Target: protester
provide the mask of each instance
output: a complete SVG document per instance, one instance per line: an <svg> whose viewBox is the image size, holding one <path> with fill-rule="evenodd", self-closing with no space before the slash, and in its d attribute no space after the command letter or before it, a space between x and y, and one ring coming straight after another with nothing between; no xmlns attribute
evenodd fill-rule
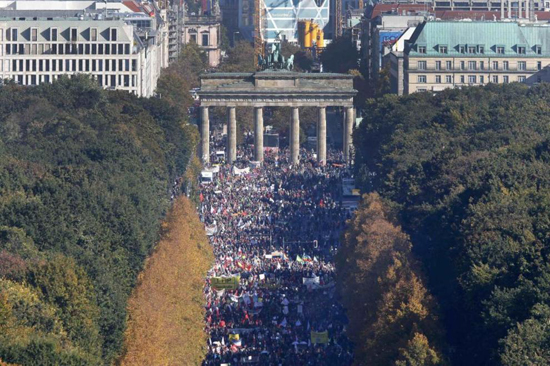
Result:
<svg viewBox="0 0 550 366"><path fill-rule="evenodd" d="M261 168L251 164L252 149L247 147L238 151L239 160L234 166L222 165L213 182L201 187L199 212L214 250L216 260L205 284L206 307L206 329L209 336L207 357L203 365L349 365L352 361L351 345L345 335L346 317L335 297L333 255L338 246L338 241L349 213L340 204L340 181L348 175L345 164L331 164L342 160L342 154L329 150L327 165L317 165L314 154L301 150L299 166L291 166L288 151L281 151L277 154L267 153ZM219 139L213 142L213 152L223 142Z"/></svg>

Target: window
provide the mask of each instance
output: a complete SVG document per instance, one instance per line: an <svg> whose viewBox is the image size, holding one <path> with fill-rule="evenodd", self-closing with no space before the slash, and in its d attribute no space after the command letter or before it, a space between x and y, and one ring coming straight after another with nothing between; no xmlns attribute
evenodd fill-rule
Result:
<svg viewBox="0 0 550 366"><path fill-rule="evenodd" d="M451 70L452 68L452 62L450 61L446 61L446 68L447 70Z"/></svg>
<svg viewBox="0 0 550 366"><path fill-rule="evenodd" d="M475 75L469 75L468 78L468 82L471 84L475 84L477 82L476 78L477 79Z"/></svg>
<svg viewBox="0 0 550 366"><path fill-rule="evenodd" d="M518 76L518 82L524 82L526 81L526 77L524 76Z"/></svg>
<svg viewBox="0 0 550 366"><path fill-rule="evenodd" d="M526 54L526 47L524 46L518 46L517 48L518 54Z"/></svg>
<svg viewBox="0 0 550 366"><path fill-rule="evenodd" d="M441 61L436 61L435 65L435 69L437 70L441 70Z"/></svg>
<svg viewBox="0 0 550 366"><path fill-rule="evenodd" d="M536 45L534 48L536 54L540 54L538 55L542 54L542 47L540 45Z"/></svg>
<svg viewBox="0 0 550 366"><path fill-rule="evenodd" d="M31 28L31 41L33 42L37 42L37 38L38 30L37 28Z"/></svg>
<svg viewBox="0 0 550 366"><path fill-rule="evenodd" d="M418 75L417 79L418 83L426 83L426 76L424 75Z"/></svg>
<svg viewBox="0 0 550 366"><path fill-rule="evenodd" d="M11 28L11 37L10 41L14 42L17 41L18 41L18 29L16 28Z"/></svg>
<svg viewBox="0 0 550 366"><path fill-rule="evenodd" d="M460 83L464 84L465 82L465 77L466 76L462 75L460 77Z"/></svg>
<svg viewBox="0 0 550 366"><path fill-rule="evenodd" d="M427 62L425 61L418 61L418 70L426 70L427 68Z"/></svg>
<svg viewBox="0 0 550 366"><path fill-rule="evenodd" d="M507 61L503 61L503 70L507 71L508 69L509 71L509 62Z"/></svg>
<svg viewBox="0 0 550 366"><path fill-rule="evenodd" d="M465 53L465 46L461 45L458 46L459 53L463 53L461 54Z"/></svg>
<svg viewBox="0 0 550 366"><path fill-rule="evenodd" d="M479 47L478 45L478 51L480 54L484 54L484 46L480 45Z"/></svg>
<svg viewBox="0 0 550 366"><path fill-rule="evenodd" d="M498 61L493 61L492 65L492 69L494 70L498 70L499 69L499 65Z"/></svg>
<svg viewBox="0 0 550 366"><path fill-rule="evenodd" d="M209 35L207 34L202 34L202 46L208 46L209 44Z"/></svg>
<svg viewBox="0 0 550 366"><path fill-rule="evenodd" d="M97 28L91 28L91 35L90 39L92 42L96 42L97 40Z"/></svg>
<svg viewBox="0 0 550 366"><path fill-rule="evenodd" d="M58 41L58 29L56 28L51 28L50 31L50 40L53 41Z"/></svg>
<svg viewBox="0 0 550 366"><path fill-rule="evenodd" d="M471 70L476 70L477 68L477 62L475 61L469 61L468 64L468 69Z"/></svg>
<svg viewBox="0 0 550 366"><path fill-rule="evenodd" d="M448 49L446 45L445 46L441 45L439 47L439 52L445 54L449 53L448 52Z"/></svg>
<svg viewBox="0 0 550 366"><path fill-rule="evenodd" d="M418 53L422 54L426 54L426 46L418 46Z"/></svg>
<svg viewBox="0 0 550 366"><path fill-rule="evenodd" d="M480 70L484 70L485 69L484 66L484 61L480 61Z"/></svg>
<svg viewBox="0 0 550 366"><path fill-rule="evenodd" d="M77 42L78 40L78 29L76 28L71 28L70 31L70 41L73 42Z"/></svg>
<svg viewBox="0 0 550 366"><path fill-rule="evenodd" d="M509 77L507 76L503 76L503 82L505 83L509 83Z"/></svg>
<svg viewBox="0 0 550 366"><path fill-rule="evenodd" d="M538 61L537 64L537 70L540 70L538 71L542 70L542 65L541 61Z"/></svg>
<svg viewBox="0 0 550 366"><path fill-rule="evenodd" d="M476 47L474 46L468 46L468 53L475 54L476 52Z"/></svg>
<svg viewBox="0 0 550 366"><path fill-rule="evenodd" d="M4 34L3 29L0 29L0 41L4 41Z"/></svg>
<svg viewBox="0 0 550 366"><path fill-rule="evenodd" d="M440 75L436 75L435 78L435 82L437 83L441 83L441 77Z"/></svg>
<svg viewBox="0 0 550 366"><path fill-rule="evenodd" d="M496 83L500 82L498 80L498 75L493 75L492 78L492 82L494 83Z"/></svg>
<svg viewBox="0 0 550 366"><path fill-rule="evenodd" d="M479 82L482 84L484 84L485 83L484 78L483 74L482 76L481 74Z"/></svg>
<svg viewBox="0 0 550 366"><path fill-rule="evenodd" d="M460 68L461 70L465 70L465 61L460 61Z"/></svg>
<svg viewBox="0 0 550 366"><path fill-rule="evenodd" d="M504 46L497 46L496 49L496 53L499 54L503 54L505 53L505 49Z"/></svg>
<svg viewBox="0 0 550 366"><path fill-rule="evenodd" d="M526 62L524 61L518 61L518 70L523 71L527 70L526 69Z"/></svg>
<svg viewBox="0 0 550 366"><path fill-rule="evenodd" d="M190 34L190 38L191 42L196 43L197 43L197 35L195 34Z"/></svg>
<svg viewBox="0 0 550 366"><path fill-rule="evenodd" d="M110 41L117 41L117 29L115 28L111 28L110 31L111 31L110 34Z"/></svg>
<svg viewBox="0 0 550 366"><path fill-rule="evenodd" d="M445 80L446 78L446 83L452 83L452 76L450 75L446 75Z"/></svg>

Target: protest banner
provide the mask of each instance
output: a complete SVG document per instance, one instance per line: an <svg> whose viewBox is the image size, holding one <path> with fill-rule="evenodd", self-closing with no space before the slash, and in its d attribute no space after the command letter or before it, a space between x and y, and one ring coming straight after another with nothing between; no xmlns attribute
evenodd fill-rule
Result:
<svg viewBox="0 0 550 366"><path fill-rule="evenodd" d="M329 342L329 338L328 331L320 332L311 331L311 343L316 344L328 344Z"/></svg>
<svg viewBox="0 0 550 366"><path fill-rule="evenodd" d="M211 279L211 283L212 287L216 290L220 290L225 289L234 290L238 288L240 279L240 276L234 276L230 277L212 277Z"/></svg>

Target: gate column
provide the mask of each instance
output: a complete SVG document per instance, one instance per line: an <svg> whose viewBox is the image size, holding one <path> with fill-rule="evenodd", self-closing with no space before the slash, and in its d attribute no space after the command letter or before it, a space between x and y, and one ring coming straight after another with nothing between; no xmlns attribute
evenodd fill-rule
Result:
<svg viewBox="0 0 550 366"><path fill-rule="evenodd" d="M299 164L299 149L300 145L299 134L300 130L299 119L299 107L292 107L291 131L291 139L290 143L291 159L292 164Z"/></svg>
<svg viewBox="0 0 550 366"><path fill-rule="evenodd" d="M263 107L254 107L255 115L255 128L254 143L255 153L254 157L256 161L262 162L264 159L264 146L263 135L264 131L263 122Z"/></svg>
<svg viewBox="0 0 550 366"><path fill-rule="evenodd" d="M237 153L236 134L236 107L228 107L228 126L227 130L228 144L228 162L231 164L235 162Z"/></svg>
<svg viewBox="0 0 550 366"><path fill-rule="evenodd" d="M208 107L201 107L201 153L202 161L203 165L208 165L210 162L210 156L209 143L210 139L209 120L209 111Z"/></svg>
<svg viewBox="0 0 550 366"><path fill-rule="evenodd" d="M322 165L326 164L326 107L320 107L318 111L317 134L317 157L318 163Z"/></svg>

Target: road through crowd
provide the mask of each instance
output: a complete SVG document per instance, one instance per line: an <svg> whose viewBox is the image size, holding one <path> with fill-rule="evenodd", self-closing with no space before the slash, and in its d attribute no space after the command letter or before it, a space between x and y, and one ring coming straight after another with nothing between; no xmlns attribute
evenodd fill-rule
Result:
<svg viewBox="0 0 550 366"><path fill-rule="evenodd" d="M234 167L226 165L220 167L212 182L201 186L199 212L214 250L216 261L208 276L205 287L206 305L206 329L209 335L207 356L204 365L350 365L352 360L351 345L345 335L346 316L335 298L333 259L338 242L349 212L340 205L340 180L348 174L340 153L329 151L326 166L317 165L313 154L301 150L300 165L292 167L287 150L275 154L267 153L262 167L250 167L251 149L239 150L239 159Z"/></svg>

